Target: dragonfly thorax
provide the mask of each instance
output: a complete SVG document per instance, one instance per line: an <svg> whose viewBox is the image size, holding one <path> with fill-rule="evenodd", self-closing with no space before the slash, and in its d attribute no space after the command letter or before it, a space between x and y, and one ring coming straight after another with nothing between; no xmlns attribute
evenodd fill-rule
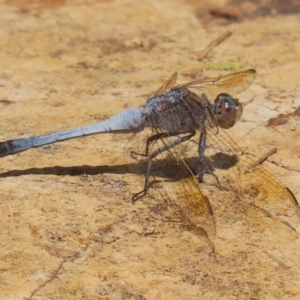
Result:
<svg viewBox="0 0 300 300"><path fill-rule="evenodd" d="M227 129L233 127L238 120L239 120L241 116L243 111L243 107L242 106L238 101L237 99L233 99L229 94L223 93L218 95L213 106L213 111L218 125L224 129Z"/></svg>
<svg viewBox="0 0 300 300"><path fill-rule="evenodd" d="M183 98L183 92L180 90L182 89L172 88L170 89L166 92L167 97L168 97L170 102L173 103L177 100Z"/></svg>
<svg viewBox="0 0 300 300"><path fill-rule="evenodd" d="M173 88L175 89L170 89L164 93L158 94L147 99L144 110L145 110L145 113L149 115L153 112L154 112L158 113L167 109L171 107L178 99L182 99L183 97L183 93L181 90L177 89Z"/></svg>

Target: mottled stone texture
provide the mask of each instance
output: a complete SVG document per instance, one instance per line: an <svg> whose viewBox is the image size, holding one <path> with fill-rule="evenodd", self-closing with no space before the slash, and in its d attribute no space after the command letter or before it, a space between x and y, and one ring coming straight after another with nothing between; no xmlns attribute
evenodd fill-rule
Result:
<svg viewBox="0 0 300 300"><path fill-rule="evenodd" d="M137 175L126 172L121 149L127 141L119 137L104 135L78 139L1 158L0 173L0 299L295 299L299 299L300 289L300 244L297 232L287 229L284 235L278 233L269 217L250 220L246 216L238 222L226 217L235 205L225 194L221 199L210 198L214 209L217 233L214 243L216 250L214 255L207 244L175 222L166 222L145 202L131 203L131 195L141 189L142 183L136 179ZM180 83L191 80L198 76L213 76L227 74L221 70L208 68L208 63L241 65L241 68L255 68L258 73L255 83L239 97L246 104L241 120L230 133L244 149L258 156L275 146L279 151L263 164L293 190L299 200L300 164L299 116L296 112L300 104L300 16L287 15L273 15L224 23L199 21L193 6L181 1L139 1L127 0L105 1L23 1L0 1L0 141L47 133L97 122L128 107L136 107L172 73L178 70ZM205 60L198 62L197 57L198 52L226 30L232 30L234 34L213 50ZM286 115L283 122L275 120L279 114Z"/></svg>

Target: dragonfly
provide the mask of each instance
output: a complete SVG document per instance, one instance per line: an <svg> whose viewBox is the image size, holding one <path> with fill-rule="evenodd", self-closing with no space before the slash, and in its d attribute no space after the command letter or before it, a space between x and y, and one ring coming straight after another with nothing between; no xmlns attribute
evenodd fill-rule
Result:
<svg viewBox="0 0 300 300"><path fill-rule="evenodd" d="M216 188L220 190L233 190L244 202L248 202L255 208L250 215L254 218L263 210L269 216L276 218L283 217L283 223L288 224L287 218L295 216L299 217L299 204L292 191L244 152L226 132L236 124L243 112L243 105L234 96L242 92L250 86L256 77L256 72L253 68L223 76L196 80L184 84L176 85L177 79L177 72L168 78L161 87L149 95L141 106L134 108L129 108L99 123L54 133L26 138L5 141L0 143L0 156L13 155L34 148L75 138L104 133L134 134L128 141L129 157L135 161L142 160L146 163L143 189L131 197L134 202L152 192L155 198L162 200L174 215L192 231L204 238L212 245L211 241L216 234L214 213L204 185L206 177L210 176ZM172 179L168 181L161 181L167 172ZM230 180L226 176L230 169L232 175ZM217 168L220 174L215 174Z"/></svg>

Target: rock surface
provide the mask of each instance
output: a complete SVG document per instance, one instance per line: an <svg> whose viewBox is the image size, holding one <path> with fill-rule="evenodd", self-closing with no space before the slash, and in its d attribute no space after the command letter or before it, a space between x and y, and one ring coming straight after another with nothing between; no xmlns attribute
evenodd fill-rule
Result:
<svg viewBox="0 0 300 300"><path fill-rule="evenodd" d="M0 5L0 73L1 141L53 132L98 122L128 107L136 107L172 73L178 71L180 83L192 80L198 75L205 77L229 73L219 69L226 64L243 69L254 68L259 72L255 82L239 99L246 104L242 119L231 132L242 147L258 157L274 146L279 150L263 165L300 197L300 155L299 124L300 89L300 18L296 15L272 15L230 22L201 22L197 17L193 1L134 1L130 0L102 1L23 1L2 1ZM299 227L282 237L270 229L267 216L260 221L259 228L249 228L244 237L235 235L229 226L244 228L243 222L227 223L228 227L218 226L221 212L226 209L226 198L214 203L217 235L214 241L216 253L212 253L205 243L179 225L164 221L143 202L131 203L131 196L138 187L120 165L113 165L114 157L121 156L124 141L105 134L77 139L32 150L16 155L1 158L0 177L1 198L0 203L0 299L298 299L300 291ZM197 61L198 53L227 29L234 33L211 51L206 59Z"/></svg>

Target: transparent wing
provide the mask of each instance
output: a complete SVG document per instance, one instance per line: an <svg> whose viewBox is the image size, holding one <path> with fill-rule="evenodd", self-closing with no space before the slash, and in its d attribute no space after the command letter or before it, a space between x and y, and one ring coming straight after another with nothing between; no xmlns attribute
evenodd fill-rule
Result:
<svg viewBox="0 0 300 300"><path fill-rule="evenodd" d="M149 98L158 94L162 93L171 88L175 86L176 85L177 77L177 72L176 72L170 76L163 84L161 87L160 87L154 92L147 96L149 97L146 98Z"/></svg>
<svg viewBox="0 0 300 300"><path fill-rule="evenodd" d="M210 100L215 100L216 96L221 93L227 93L233 96L235 96L240 93L247 89L253 82L256 76L256 71L253 69L249 69L247 70L241 71L220 77L209 78L205 79L197 80L184 84L176 86L176 88L186 88L195 89L195 91L199 90L203 92L207 95Z"/></svg>
<svg viewBox="0 0 300 300"><path fill-rule="evenodd" d="M205 152L206 160L210 167L219 180L222 189L217 188L215 178L208 174L204 176L205 187L210 189L209 198L212 203L219 203L222 198L228 203L228 210L225 212L217 213L219 218L222 213L224 218L229 218L230 222L234 222L238 223L244 220L263 232L267 230L273 230L275 234L285 238L289 237L294 238L298 237L295 228L299 225L300 219L300 208L297 200L291 191L270 172L260 165L256 165L252 157L244 152L230 136L225 131L220 128L217 135L209 126L206 126L207 136L207 146ZM196 138L193 143L186 147L186 152L187 158L190 156L191 168L196 170L198 161L197 152L198 142ZM269 222L270 226L265 225ZM227 199L235 199L230 201Z"/></svg>
<svg viewBox="0 0 300 300"><path fill-rule="evenodd" d="M149 190L146 195L145 198L149 197L156 202L156 212L160 213L164 218L170 221L178 221L185 227L196 234L213 248L214 247L211 241L216 235L212 209L207 196L196 178L186 164L182 156L184 144L162 152L153 160L149 178ZM149 147L149 152L147 157L138 154L144 154L148 138L156 134L162 133L159 127L153 130L148 129L134 136L128 145L129 160L128 162L130 166L142 166L140 170L135 172L142 174L146 173L148 159L155 151L164 147L175 141L179 137L168 135L161 139L153 140ZM137 185L137 192L141 191L144 185ZM144 196L141 200L145 201Z"/></svg>

